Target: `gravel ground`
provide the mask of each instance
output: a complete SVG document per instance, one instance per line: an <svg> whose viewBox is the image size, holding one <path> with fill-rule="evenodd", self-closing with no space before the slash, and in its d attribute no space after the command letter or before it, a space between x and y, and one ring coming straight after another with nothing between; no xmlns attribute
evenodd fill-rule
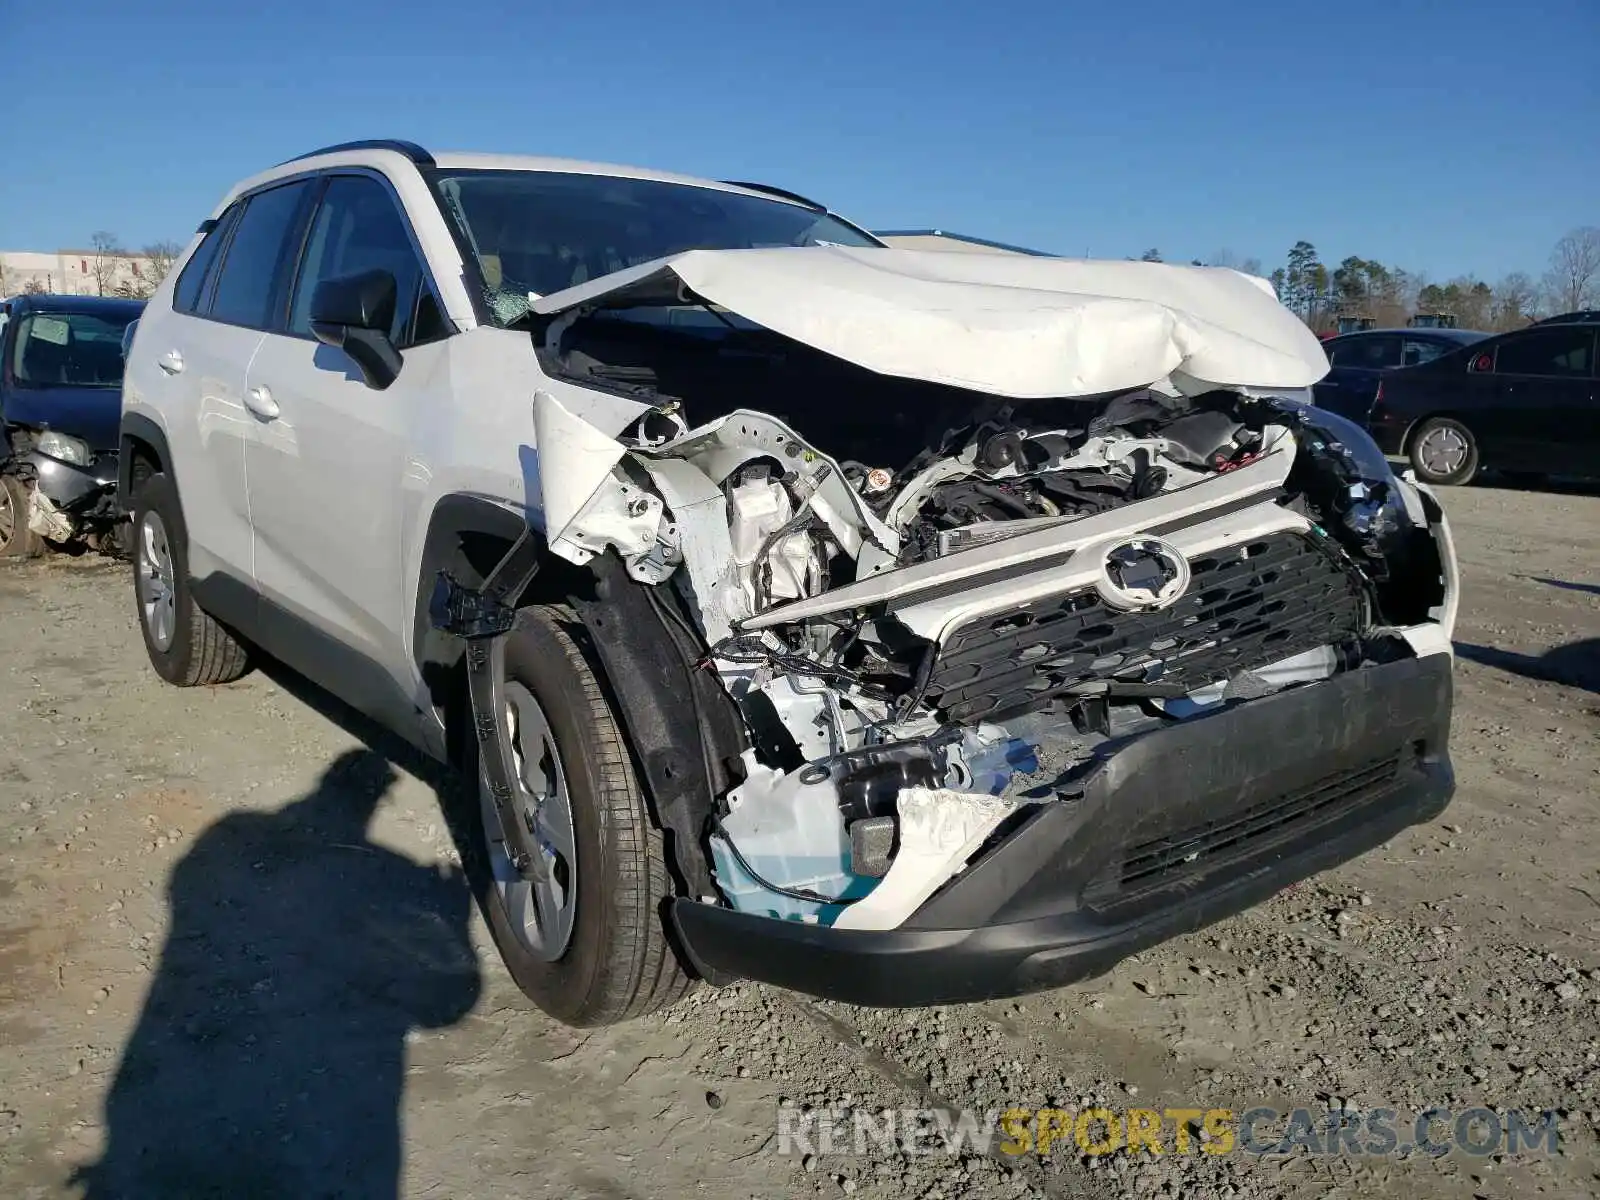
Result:
<svg viewBox="0 0 1600 1200"><path fill-rule="evenodd" d="M1600 1191L1600 826L1600 495L1477 488L1447 493L1466 574L1454 743L1460 791L1444 817L1231 921L1149 951L1089 985L1005 1002L908 1012L854 1009L752 985L702 991L670 1012L615 1030L572 1032L529 1010L495 958L457 869L454 786L299 681L275 671L222 690L178 692L149 672L133 620L124 567L63 559L0 566L0 670L14 700L0 710L0 1197L114 1196L143 1139L185 1148L154 1195L491 1197L1014 1196L1462 1197L1587 1196ZM843 1108L875 1121L880 1110L1091 1106L1396 1111L1403 1143L1418 1108L1558 1110L1561 1153L1381 1157L1176 1153L1169 1123L1163 1153L1082 1154L1070 1137L1047 1154L965 1153L780 1153L780 1112Z"/></svg>

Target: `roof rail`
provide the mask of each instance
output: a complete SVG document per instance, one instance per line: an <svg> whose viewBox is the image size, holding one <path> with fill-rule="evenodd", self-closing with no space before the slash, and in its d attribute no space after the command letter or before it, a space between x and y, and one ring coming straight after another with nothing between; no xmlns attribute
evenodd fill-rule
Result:
<svg viewBox="0 0 1600 1200"><path fill-rule="evenodd" d="M937 237L1020 254L1039 257L1058 257L1048 252L937 228L909 228L872 231L874 236L880 238L916 236L917 237Z"/></svg>
<svg viewBox="0 0 1600 1200"><path fill-rule="evenodd" d="M724 184L762 193L789 200L819 213L825 213L829 211L825 206L809 198L789 190L770 185L748 181L724 180Z"/></svg>
<svg viewBox="0 0 1600 1200"><path fill-rule="evenodd" d="M436 165L431 154L414 142L397 139L364 139L326 146L286 160L283 165L309 158L343 151L366 150L385 150L400 153L422 168Z"/></svg>

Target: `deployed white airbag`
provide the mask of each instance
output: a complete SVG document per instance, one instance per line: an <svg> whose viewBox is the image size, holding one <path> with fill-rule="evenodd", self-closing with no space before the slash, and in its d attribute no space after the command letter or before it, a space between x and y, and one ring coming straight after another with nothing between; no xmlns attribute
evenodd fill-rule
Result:
<svg viewBox="0 0 1600 1200"><path fill-rule="evenodd" d="M1265 281L1230 270L1149 263L819 246L752 250L694 250L628 268L535 301L533 311L549 315L592 304L712 303L786 336L873 371L1017 398L1081 396L1147 385L1169 377L1186 393L1218 387L1305 388L1329 370L1321 344L1299 319L1280 304Z"/></svg>

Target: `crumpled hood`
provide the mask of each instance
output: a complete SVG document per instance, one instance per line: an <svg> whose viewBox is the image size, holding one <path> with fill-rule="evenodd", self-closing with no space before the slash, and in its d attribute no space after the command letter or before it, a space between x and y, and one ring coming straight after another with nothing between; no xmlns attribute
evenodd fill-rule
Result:
<svg viewBox="0 0 1600 1200"><path fill-rule="evenodd" d="M532 311L548 315L584 307L707 301L804 344L873 371L1015 398L1086 396L1168 380L1190 395L1216 387L1306 388L1329 370L1323 346L1301 321L1279 303L1266 281L1224 268L868 248L820 246L747 250L693 250L631 267L534 301Z"/></svg>

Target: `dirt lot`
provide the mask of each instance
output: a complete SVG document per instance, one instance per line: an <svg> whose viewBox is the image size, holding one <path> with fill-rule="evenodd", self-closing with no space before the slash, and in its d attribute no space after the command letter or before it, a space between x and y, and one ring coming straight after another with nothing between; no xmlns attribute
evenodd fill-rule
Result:
<svg viewBox="0 0 1600 1200"><path fill-rule="evenodd" d="M1232 921L1149 952L1090 985L1006 1002L919 1012L860 1011L756 986L701 992L675 1010L625 1028L578 1034L529 1011L494 956L458 871L450 814L461 810L449 781L378 738L363 722L279 671L211 692L168 689L146 667L123 567L59 559L0 571L0 854L0 1197L99 1195L523 1197L786 1196L1583 1196L1600 1188L1600 533L1600 495L1475 488L1448 493L1466 576L1454 742L1460 792L1443 818ZM1047 1156L970 1151L959 1155L778 1153L782 1103L856 1109L1066 1107L1397 1109L1402 1144L1422 1107L1560 1110L1561 1153L1346 1156L1176 1153L1169 1125L1165 1155L1084 1155L1069 1138ZM118 1190L148 1144L182 1147L154 1192Z"/></svg>

